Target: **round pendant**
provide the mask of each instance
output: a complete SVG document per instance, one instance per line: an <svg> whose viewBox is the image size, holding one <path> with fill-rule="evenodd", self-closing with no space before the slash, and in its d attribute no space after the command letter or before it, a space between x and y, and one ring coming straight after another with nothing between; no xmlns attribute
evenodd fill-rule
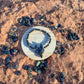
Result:
<svg viewBox="0 0 84 84"><path fill-rule="evenodd" d="M42 59L42 54L44 51L43 45L41 43L39 47L36 46L35 49L35 53L37 53Z"/></svg>

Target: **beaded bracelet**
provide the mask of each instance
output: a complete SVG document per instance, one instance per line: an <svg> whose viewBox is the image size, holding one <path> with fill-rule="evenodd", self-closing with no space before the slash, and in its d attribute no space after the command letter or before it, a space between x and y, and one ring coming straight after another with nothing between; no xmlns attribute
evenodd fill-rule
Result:
<svg viewBox="0 0 84 84"><path fill-rule="evenodd" d="M50 41L51 43L51 38L49 34L45 31L40 29L35 29L31 30L28 34L27 39L27 43L29 47L35 51L35 53L37 53L42 59L42 55L44 51L44 47L45 49L48 45L49 47ZM32 47L29 42L28 39L31 32L33 32L34 31L40 31L47 34L49 38L47 45L43 46L41 43L39 48L36 44L35 47Z"/></svg>

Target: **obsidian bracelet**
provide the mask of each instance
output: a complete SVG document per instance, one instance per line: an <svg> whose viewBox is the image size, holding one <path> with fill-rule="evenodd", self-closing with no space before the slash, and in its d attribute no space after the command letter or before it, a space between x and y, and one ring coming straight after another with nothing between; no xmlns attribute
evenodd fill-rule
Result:
<svg viewBox="0 0 84 84"><path fill-rule="evenodd" d="M35 51L35 53L37 53L42 59L42 55L44 51L44 47L45 49L48 45L49 47L50 41L51 43L51 38L49 34L45 31L40 29L35 29L31 30L28 34L27 39L27 43L29 47ZM43 46L41 43L39 48L36 44L34 47L31 46L28 40L30 33L34 31L40 31L48 35L49 39L47 45Z"/></svg>

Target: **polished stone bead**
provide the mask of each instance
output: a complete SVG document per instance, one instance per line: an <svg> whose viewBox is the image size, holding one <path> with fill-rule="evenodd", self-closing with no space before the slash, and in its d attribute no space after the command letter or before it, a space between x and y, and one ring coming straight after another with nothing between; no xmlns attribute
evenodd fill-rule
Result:
<svg viewBox="0 0 84 84"><path fill-rule="evenodd" d="M38 70L38 74L41 74L42 72L42 70Z"/></svg>
<svg viewBox="0 0 84 84"><path fill-rule="evenodd" d="M33 22L32 22L29 24L33 25Z"/></svg>
<svg viewBox="0 0 84 84"><path fill-rule="evenodd" d="M39 61L37 61L36 66L37 67L42 63Z"/></svg>
<svg viewBox="0 0 84 84"><path fill-rule="evenodd" d="M24 25L25 21L23 20L22 19L21 24Z"/></svg>
<svg viewBox="0 0 84 84"><path fill-rule="evenodd" d="M77 37L76 40L79 40L81 38Z"/></svg>
<svg viewBox="0 0 84 84"><path fill-rule="evenodd" d="M73 38L71 33L68 34L68 39L72 41L73 41Z"/></svg>
<svg viewBox="0 0 84 84"><path fill-rule="evenodd" d="M21 75L21 71L16 71L15 74L17 75Z"/></svg>
<svg viewBox="0 0 84 84"><path fill-rule="evenodd" d="M14 31L13 36L17 37L17 32L16 34Z"/></svg>
<svg viewBox="0 0 84 84"><path fill-rule="evenodd" d="M65 79L60 77L60 82L63 82L64 80Z"/></svg>
<svg viewBox="0 0 84 84"><path fill-rule="evenodd" d="M40 64L39 67L42 68L43 66L43 64Z"/></svg>
<svg viewBox="0 0 84 84"><path fill-rule="evenodd" d="M30 24L33 25L33 18L30 19Z"/></svg>
<svg viewBox="0 0 84 84"><path fill-rule="evenodd" d="M5 45L1 45L1 48L4 49Z"/></svg>
<svg viewBox="0 0 84 84"><path fill-rule="evenodd" d="M46 61L42 60L39 62L43 63Z"/></svg>
<svg viewBox="0 0 84 84"><path fill-rule="evenodd" d="M49 23L54 24L54 22L51 22Z"/></svg>
<svg viewBox="0 0 84 84"><path fill-rule="evenodd" d="M41 17L41 21L45 21L43 20L46 19L46 16L44 15L42 16Z"/></svg>
<svg viewBox="0 0 84 84"><path fill-rule="evenodd" d="M17 63L16 65L15 63L12 67L14 68L12 69L17 69L18 67Z"/></svg>
<svg viewBox="0 0 84 84"><path fill-rule="evenodd" d="M66 45L69 50L71 47L71 46L72 45L68 44Z"/></svg>
<svg viewBox="0 0 84 84"><path fill-rule="evenodd" d="M57 50L53 51L56 52L54 53L58 55L59 53Z"/></svg>
<svg viewBox="0 0 84 84"><path fill-rule="evenodd" d="M51 78L53 78L55 75L56 74L51 74Z"/></svg>
<svg viewBox="0 0 84 84"><path fill-rule="evenodd" d="M33 18L32 19L31 17L30 22L33 22Z"/></svg>
<svg viewBox="0 0 84 84"><path fill-rule="evenodd" d="M9 32L9 36L13 36L14 32Z"/></svg>
<svg viewBox="0 0 84 84"><path fill-rule="evenodd" d="M63 55L65 51L63 47L61 47L61 55Z"/></svg>
<svg viewBox="0 0 84 84"><path fill-rule="evenodd" d="M61 44L59 40L58 42L57 40L56 45L60 46Z"/></svg>
<svg viewBox="0 0 84 84"><path fill-rule="evenodd" d="M56 29L58 29L58 27L56 26L53 27Z"/></svg>
<svg viewBox="0 0 84 84"><path fill-rule="evenodd" d="M12 55L14 55L14 52L12 48L10 51L11 56Z"/></svg>
<svg viewBox="0 0 84 84"><path fill-rule="evenodd" d="M34 75L32 73L29 73L29 78L30 78Z"/></svg>
<svg viewBox="0 0 84 84"><path fill-rule="evenodd" d="M33 23L37 22L36 19L33 19Z"/></svg>
<svg viewBox="0 0 84 84"><path fill-rule="evenodd" d="M5 64L7 68L10 67L10 63L7 63Z"/></svg>
<svg viewBox="0 0 84 84"><path fill-rule="evenodd" d="M21 18L17 21L20 23L21 23L23 19Z"/></svg>
<svg viewBox="0 0 84 84"><path fill-rule="evenodd" d="M74 33L71 33L72 38L75 39Z"/></svg>
<svg viewBox="0 0 84 84"><path fill-rule="evenodd" d="M30 72L32 72L32 70L30 66L27 70Z"/></svg>
<svg viewBox="0 0 84 84"><path fill-rule="evenodd" d="M18 39L18 37L12 37L12 38L15 43Z"/></svg>
<svg viewBox="0 0 84 84"><path fill-rule="evenodd" d="M18 49L12 49L14 50L12 51L17 53L18 51Z"/></svg>
<svg viewBox="0 0 84 84"><path fill-rule="evenodd" d="M65 44L64 44L62 45L60 46L64 48L65 48Z"/></svg>
<svg viewBox="0 0 84 84"><path fill-rule="evenodd" d="M11 39L9 41L11 45L13 42L13 40ZM11 38L11 37L10 36L10 38Z"/></svg>
<svg viewBox="0 0 84 84"><path fill-rule="evenodd" d="M30 19L27 15L26 18L26 19Z"/></svg>
<svg viewBox="0 0 84 84"><path fill-rule="evenodd" d="M26 26L30 26L30 24L26 23L23 24Z"/></svg>
<svg viewBox="0 0 84 84"><path fill-rule="evenodd" d="M58 27L61 27L61 24L58 24Z"/></svg>
<svg viewBox="0 0 84 84"><path fill-rule="evenodd" d="M17 31L17 28L13 28L13 31Z"/></svg>
<svg viewBox="0 0 84 84"><path fill-rule="evenodd" d="M70 28L69 31L68 29L69 33L73 33L73 32Z"/></svg>
<svg viewBox="0 0 84 84"><path fill-rule="evenodd" d="M28 70L29 66L27 65L25 65L24 68L24 70Z"/></svg>
<svg viewBox="0 0 84 84"><path fill-rule="evenodd" d="M3 59L2 58L2 63L5 64L5 60Z"/></svg>
<svg viewBox="0 0 84 84"><path fill-rule="evenodd" d="M47 61L45 61L44 64L45 67L47 67Z"/></svg>
<svg viewBox="0 0 84 84"><path fill-rule="evenodd" d="M75 40L79 40L80 39L76 33L74 33L74 38Z"/></svg>
<svg viewBox="0 0 84 84"><path fill-rule="evenodd" d="M65 77L65 73L61 73L60 77L61 75L61 78L64 78Z"/></svg>
<svg viewBox="0 0 84 84"><path fill-rule="evenodd" d="M11 57L6 57L6 60L5 58L6 63L9 63L11 61Z"/></svg>
<svg viewBox="0 0 84 84"><path fill-rule="evenodd" d="M46 23L42 21L43 22L40 22L38 23L44 25Z"/></svg>
<svg viewBox="0 0 84 84"><path fill-rule="evenodd" d="M53 29L53 26L48 26L48 27Z"/></svg>
<svg viewBox="0 0 84 84"><path fill-rule="evenodd" d="M36 73L38 69L37 68L37 67L33 67L33 69Z"/></svg>
<svg viewBox="0 0 84 84"><path fill-rule="evenodd" d="M6 54L10 55L8 54L10 54L10 50L8 50Z"/></svg>
<svg viewBox="0 0 84 84"><path fill-rule="evenodd" d="M2 48L2 53L5 54L7 53L7 51L3 49Z"/></svg>
<svg viewBox="0 0 84 84"><path fill-rule="evenodd" d="M65 31L62 29L59 31L62 33Z"/></svg>
<svg viewBox="0 0 84 84"><path fill-rule="evenodd" d="M48 21L47 20L48 23L53 24L54 24L54 22Z"/></svg>
<svg viewBox="0 0 84 84"><path fill-rule="evenodd" d="M59 51L60 48L58 47L56 47L54 52L56 53L54 54L59 54L60 49Z"/></svg>
<svg viewBox="0 0 84 84"><path fill-rule="evenodd" d="M26 17L24 16L21 18L24 20L26 20Z"/></svg>
<svg viewBox="0 0 84 84"><path fill-rule="evenodd" d="M57 50L60 55L61 53L61 48L59 46Z"/></svg>

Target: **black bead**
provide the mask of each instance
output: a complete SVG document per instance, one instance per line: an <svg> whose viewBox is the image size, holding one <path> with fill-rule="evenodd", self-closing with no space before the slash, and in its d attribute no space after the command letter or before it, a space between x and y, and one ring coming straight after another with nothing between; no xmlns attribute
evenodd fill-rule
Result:
<svg viewBox="0 0 84 84"><path fill-rule="evenodd" d="M58 27L61 27L61 24L58 24Z"/></svg>
<svg viewBox="0 0 84 84"><path fill-rule="evenodd" d="M17 75L21 75L21 71L16 71L15 74Z"/></svg>
<svg viewBox="0 0 84 84"><path fill-rule="evenodd" d="M51 78L53 78L55 75L56 74L51 74Z"/></svg>
<svg viewBox="0 0 84 84"><path fill-rule="evenodd" d="M12 69L17 69L18 67L17 63L16 65L15 63L12 67L14 68Z"/></svg>
<svg viewBox="0 0 84 84"><path fill-rule="evenodd" d="M36 73L37 71L37 67L33 67L33 69Z"/></svg>
<svg viewBox="0 0 84 84"><path fill-rule="evenodd" d="M63 55L65 51L63 47L61 47L61 55Z"/></svg>
<svg viewBox="0 0 84 84"><path fill-rule="evenodd" d="M5 58L6 63L9 63L11 61L11 57L6 57L6 60Z"/></svg>
<svg viewBox="0 0 84 84"><path fill-rule="evenodd" d="M7 68L10 67L10 63L7 63L5 64Z"/></svg>
<svg viewBox="0 0 84 84"><path fill-rule="evenodd" d="M27 65L25 65L24 68L24 70L28 70L29 66Z"/></svg>

